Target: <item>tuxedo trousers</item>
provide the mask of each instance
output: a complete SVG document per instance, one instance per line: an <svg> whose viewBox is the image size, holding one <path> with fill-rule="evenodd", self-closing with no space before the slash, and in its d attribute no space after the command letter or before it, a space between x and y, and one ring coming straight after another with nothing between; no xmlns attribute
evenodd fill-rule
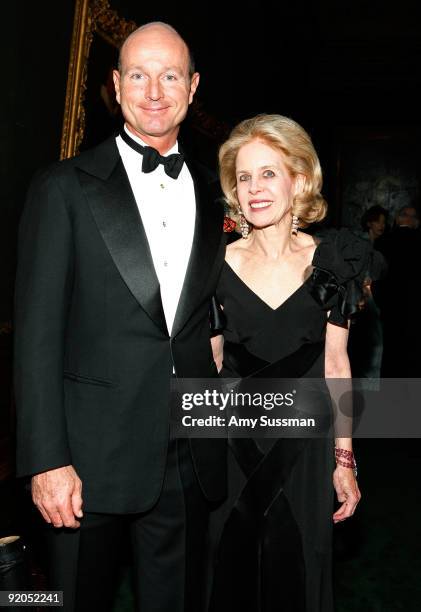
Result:
<svg viewBox="0 0 421 612"><path fill-rule="evenodd" d="M199 485L193 466L188 440L171 440L169 444L166 470L161 494L156 504L147 512L131 515L120 515L85 513L78 530L48 528L50 570L49 577L49 588L63 590L64 612L106 612L113 609L119 571L124 560L124 538L131 538L135 600L137 612L199 612L205 609L205 579L204 554L209 515L209 507Z"/></svg>

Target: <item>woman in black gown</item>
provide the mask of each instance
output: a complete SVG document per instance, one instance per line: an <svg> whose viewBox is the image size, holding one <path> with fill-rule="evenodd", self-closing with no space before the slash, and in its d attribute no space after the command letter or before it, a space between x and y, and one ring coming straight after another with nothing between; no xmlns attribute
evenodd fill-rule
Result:
<svg viewBox="0 0 421 612"><path fill-rule="evenodd" d="M261 115L237 125L220 151L221 184L233 218L243 237L229 245L215 300L225 319L223 334L213 337L214 356L223 376L245 378L257 371L268 376L348 379L351 375L347 354L348 318L356 308L359 299L358 286L367 267L367 244L345 230L328 231L312 236L300 230L325 217L326 205L320 193L322 178L319 161L310 139L304 130L292 120L278 115ZM331 586L331 543L332 525L352 515L360 498L355 472L351 438L325 439L283 438L270 444L250 439L230 440L229 500L215 515L212 532L215 555L214 577L210 607L213 612L290 612L331 612L333 608ZM341 505L333 514L333 488Z"/></svg>

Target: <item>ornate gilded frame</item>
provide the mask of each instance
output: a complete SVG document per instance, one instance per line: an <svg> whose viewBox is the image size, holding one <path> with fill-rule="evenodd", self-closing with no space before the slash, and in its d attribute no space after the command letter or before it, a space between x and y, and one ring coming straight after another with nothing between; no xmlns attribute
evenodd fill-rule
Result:
<svg viewBox="0 0 421 612"><path fill-rule="evenodd" d="M70 55L60 155L60 159L71 157L78 153L84 135L85 125L85 111L84 104L88 73L88 62L91 45L94 34L97 33L114 46L119 47L121 43L137 26L135 22L122 19L115 11L110 8L108 0L75 0L75 13Z"/></svg>
<svg viewBox="0 0 421 612"><path fill-rule="evenodd" d="M109 0L75 0L75 13L69 64L64 116L61 142L60 159L71 157L77 154L84 138L85 126L85 97L88 79L88 62L92 41L95 34L99 35L110 44L118 48L126 37L137 27L136 23L120 17L117 12L110 7ZM193 127L215 141L224 141L229 131L229 127L226 123L219 121L207 113L202 103L195 100L191 108L192 123Z"/></svg>

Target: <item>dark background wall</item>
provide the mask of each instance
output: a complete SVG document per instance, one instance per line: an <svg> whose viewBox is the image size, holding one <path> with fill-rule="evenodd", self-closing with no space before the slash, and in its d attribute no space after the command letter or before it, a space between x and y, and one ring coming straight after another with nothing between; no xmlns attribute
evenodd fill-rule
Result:
<svg viewBox="0 0 421 612"><path fill-rule="evenodd" d="M29 179L36 169L58 158L66 83L70 40L73 16L73 0L56 2L45 0L41 2L3 2L2 54L3 78L0 121L1 223L1 237L0 280L1 284L0 321L10 319L10 289L13 277L16 220L20 213Z"/></svg>

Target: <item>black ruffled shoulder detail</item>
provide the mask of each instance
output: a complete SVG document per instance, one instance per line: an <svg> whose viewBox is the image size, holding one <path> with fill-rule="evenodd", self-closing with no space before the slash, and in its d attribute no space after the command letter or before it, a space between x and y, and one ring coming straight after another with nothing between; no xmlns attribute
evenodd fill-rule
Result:
<svg viewBox="0 0 421 612"><path fill-rule="evenodd" d="M331 310L329 321L338 325L347 326L347 320L357 313L363 297L362 287L365 278L369 275L370 265L373 250L371 244L366 240L360 238L349 230L345 229L336 230L330 229L316 234L315 238L319 243L316 249L313 260L314 271L309 281L310 292L317 302L327 310Z"/></svg>

